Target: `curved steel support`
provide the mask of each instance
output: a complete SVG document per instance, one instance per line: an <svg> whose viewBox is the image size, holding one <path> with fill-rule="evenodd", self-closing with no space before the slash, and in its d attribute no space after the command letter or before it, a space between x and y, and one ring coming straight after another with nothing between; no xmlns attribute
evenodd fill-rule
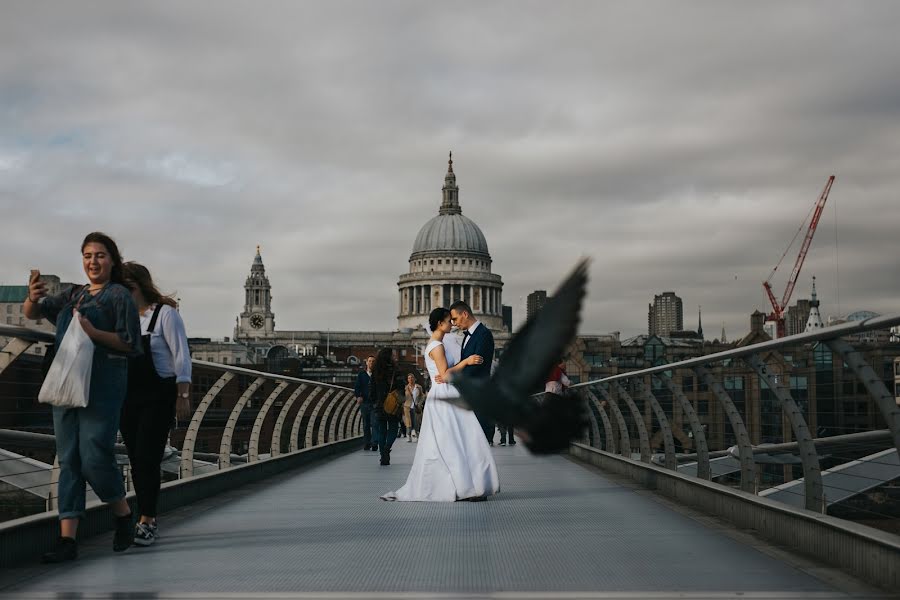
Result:
<svg viewBox="0 0 900 600"><path fill-rule="evenodd" d="M706 480L711 480L708 446L705 433L694 408L680 387L675 385L673 379L663 373L653 375L660 379L678 401L681 407L683 415L687 417L691 430L694 442L694 450L697 455L697 462L698 466L697 477Z"/></svg>
<svg viewBox="0 0 900 600"><path fill-rule="evenodd" d="M847 343L839 339L826 341L831 350L841 356L844 362L851 368L858 379L863 383L868 393L875 401L884 418L890 432L895 447L900 454L900 406L897 405L896 400L869 364L865 361L860 353Z"/></svg>
<svg viewBox="0 0 900 600"><path fill-rule="evenodd" d="M304 447L307 448L318 444L314 440L314 433L315 435L317 421L322 420L318 428L320 430L324 427L325 423L324 417L319 420L319 414L323 409L333 405L336 400L343 396L345 392L338 392L332 388L327 395L323 397L321 401L316 404L308 421L306 430ZM330 402L328 400L333 396L335 397Z"/></svg>
<svg viewBox="0 0 900 600"><path fill-rule="evenodd" d="M805 501L805 507L809 510L824 513L825 509L821 470L816 449L806 421L790 393L789 388L778 382L757 354L742 359L746 364L756 371L760 378L766 381L770 389L778 398L790 421L794 436L797 442L804 475Z"/></svg>
<svg viewBox="0 0 900 600"><path fill-rule="evenodd" d="M281 454L281 441L283 426L286 420L288 414L294 402L309 386L306 383L302 384L293 391L283 406L276 420L271 443L270 455L274 457Z"/></svg>
<svg viewBox="0 0 900 600"><path fill-rule="evenodd" d="M644 381L636 378L635 383L647 402L649 403L656 417L661 429L663 436L665 459L664 467L671 470L677 470L677 462L674 443L673 433L667 416L656 398L653 394L649 385L646 385Z"/></svg>
<svg viewBox="0 0 900 600"><path fill-rule="evenodd" d="M348 390L334 399L326 408L321 420L318 430L318 444L321 445L329 441L334 441L334 435L326 436L326 431L330 431L334 429L333 424L334 418L332 415L336 409L342 408L349 395L353 393L352 390Z"/></svg>
<svg viewBox="0 0 900 600"><path fill-rule="evenodd" d="M619 447L619 454L628 458L632 457L630 434L623 414L609 392L602 386L596 386L596 388L604 398L613 413L619 429L620 442Z"/></svg>
<svg viewBox="0 0 900 600"><path fill-rule="evenodd" d="M745 426L742 417L720 383L716 381L707 368L701 366L693 368L694 372L702 379L714 395L726 414L736 438L741 465L741 490L756 494L756 467L751 442Z"/></svg>
<svg viewBox="0 0 900 600"><path fill-rule="evenodd" d="M589 400L593 404L595 411L599 414L604 426L604 431L606 442L606 451L612 453L618 453L615 437L612 428L611 423L607 414L601 403L593 392L588 387L586 390ZM599 444L597 447L603 448Z"/></svg>
<svg viewBox="0 0 900 600"><path fill-rule="evenodd" d="M362 420L361 411L357 410L354 418L351 431L351 435L362 435Z"/></svg>
<svg viewBox="0 0 900 600"><path fill-rule="evenodd" d="M344 401L344 402L332 419L332 423L330 439L332 441L336 441L346 438L345 431L346 418L355 402L355 396L352 396Z"/></svg>
<svg viewBox="0 0 900 600"><path fill-rule="evenodd" d="M54 455L54 461L50 476L50 487L46 504L48 512L49 511L58 509L58 485L60 473L60 468L58 455Z"/></svg>
<svg viewBox="0 0 900 600"><path fill-rule="evenodd" d="M32 346L34 342L28 341L21 338L13 338L8 342L0 352L0 374L22 354L28 350Z"/></svg>
<svg viewBox="0 0 900 600"><path fill-rule="evenodd" d="M220 377L209 389L195 411L186 432L182 447L181 456L180 477L185 478L193 476L193 460L194 450L198 433L203 419L208 409L212 402L219 393L234 377L232 373L225 371Z"/></svg>
<svg viewBox="0 0 900 600"><path fill-rule="evenodd" d="M635 422L639 434L640 450L640 460L649 464L652 454L649 443L649 438L642 414L628 392L619 382L615 383L619 395L627 404Z"/></svg>
<svg viewBox="0 0 900 600"><path fill-rule="evenodd" d="M257 377L247 388L241 396L229 416L220 442L219 463L219 468L222 469L230 467L231 444L235 428L240 414L249 400L259 387L264 383L266 379L262 377Z"/></svg>
<svg viewBox="0 0 900 600"><path fill-rule="evenodd" d="M594 447L602 449L602 445L599 427L598 419L595 413L595 409L599 411L599 406L590 395L586 393L588 406L590 433L590 440L588 444ZM593 410L591 407L593 404Z"/></svg>
<svg viewBox="0 0 900 600"><path fill-rule="evenodd" d="M322 392L327 390L326 394L323 398L330 396L335 390L318 387L305 399L295 416L290 435L289 444L289 452L296 452L299 448L299 431L303 417L311 403L319 398Z"/></svg>
<svg viewBox="0 0 900 600"><path fill-rule="evenodd" d="M264 420L267 416L270 409L278 397L289 387L289 383L281 381L278 385L270 394L264 403L256 417L251 433L248 454L248 462L254 462L258 460L258 452L259 440Z"/></svg>

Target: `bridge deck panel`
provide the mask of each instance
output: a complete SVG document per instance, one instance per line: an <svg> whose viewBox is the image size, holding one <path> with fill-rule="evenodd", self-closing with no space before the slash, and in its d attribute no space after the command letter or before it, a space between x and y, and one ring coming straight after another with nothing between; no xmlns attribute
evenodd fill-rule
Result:
<svg viewBox="0 0 900 600"><path fill-rule="evenodd" d="M501 474L502 494L481 503L389 503L378 500L379 494L401 486L411 464L414 445L400 440L395 447L392 467L379 467L377 453L362 451L261 484L250 485L160 518L162 537L157 545L113 555L107 535L82 545L80 560L70 565L29 567L0 573L0 593L5 595L107 592L213 593L218 592L448 592L479 593L528 591L717 592L834 592L819 580L563 457L533 458L521 448L494 448Z"/></svg>

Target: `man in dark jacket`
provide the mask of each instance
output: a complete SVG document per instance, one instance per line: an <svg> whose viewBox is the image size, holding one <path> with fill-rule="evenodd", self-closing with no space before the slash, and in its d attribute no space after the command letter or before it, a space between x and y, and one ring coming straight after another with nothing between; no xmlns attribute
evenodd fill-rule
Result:
<svg viewBox="0 0 900 600"><path fill-rule="evenodd" d="M472 310L465 301L456 301L450 307L451 323L455 325L464 335L460 360L464 360L470 356L477 355L483 357L481 364L466 366L462 372L467 376L489 378L491 373L491 367L494 356L495 347L493 335L489 329L474 318ZM493 439L495 431L495 424L485 416L475 412L477 418L490 445L493 446Z"/></svg>
<svg viewBox="0 0 900 600"><path fill-rule="evenodd" d="M364 443L364 450L369 450L378 451L377 445L374 441L373 432L372 411L373 405L370 393L370 383L372 371L375 360L375 356L368 356L366 360L365 370L360 370L357 376L354 393L359 408L361 412Z"/></svg>

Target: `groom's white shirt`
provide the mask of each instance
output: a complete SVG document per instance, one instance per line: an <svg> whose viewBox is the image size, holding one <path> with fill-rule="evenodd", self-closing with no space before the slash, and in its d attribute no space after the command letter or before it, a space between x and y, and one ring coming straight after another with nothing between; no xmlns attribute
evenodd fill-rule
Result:
<svg viewBox="0 0 900 600"><path fill-rule="evenodd" d="M469 334L462 345L463 349L471 338L478 326L482 324L477 319L467 330Z"/></svg>

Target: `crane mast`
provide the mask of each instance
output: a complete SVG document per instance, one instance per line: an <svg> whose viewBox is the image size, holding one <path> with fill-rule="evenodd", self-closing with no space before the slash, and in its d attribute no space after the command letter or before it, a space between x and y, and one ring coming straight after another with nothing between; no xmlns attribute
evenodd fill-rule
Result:
<svg viewBox="0 0 900 600"><path fill-rule="evenodd" d="M788 305L820 219L834 180L835 176L831 175L818 199L809 225L780 303L776 298L770 280L782 262L780 260L768 278L763 284L770 302L774 311L768 315L766 320L776 323L777 338L785 337L785 324L784 313ZM781 260L785 259L783 255Z"/></svg>

